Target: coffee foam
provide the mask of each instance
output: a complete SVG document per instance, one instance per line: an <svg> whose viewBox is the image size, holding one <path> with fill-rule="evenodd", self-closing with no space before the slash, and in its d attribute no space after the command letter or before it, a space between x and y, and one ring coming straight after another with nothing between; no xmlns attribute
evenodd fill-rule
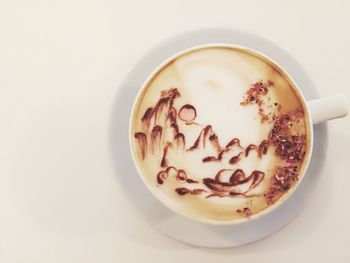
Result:
<svg viewBox="0 0 350 263"><path fill-rule="evenodd" d="M143 160L140 154L138 140L132 139L132 148L136 163L144 179L153 192L159 196L162 201L177 211L190 217L213 221L231 221L242 217L242 214L234 212L247 207L254 214L268 207L264 195L270 186L276 167L285 163L276 155L273 147L269 147L263 158L259 157L257 150L251 150L245 158L245 149L251 144L258 146L262 141L268 138L273 125L272 121L263 122L258 113L258 105L241 106L241 103L251 85L259 81L271 81L273 87L269 89L267 105L277 103L282 106L278 114L284 114L304 107L292 84L279 68L261 56L246 50L223 47L211 47L191 51L182 55L171 61L165 66L148 82L137 100L132 119L131 131L133 135L138 132L144 132L148 141L148 152ZM155 119L150 120L150 129L159 123L162 128L162 134L159 138L159 144L154 147L152 153L150 144L151 130L147 131L141 120L149 107L154 107L159 99L161 92L170 88L176 88L181 95L172 101L174 108L178 111L184 105L189 104L194 106L196 110L196 119L190 125L180 120L176 122L179 130L185 137L185 148L175 146L173 130L167 122L166 117L161 114ZM213 178L221 169L228 169L221 175L221 180L227 182L234 171L241 168L247 177L255 171L263 171L264 177L260 184L250 191L248 197L223 197L205 198L211 191L202 184L204 178ZM218 151L208 138L204 139L206 146L199 146L197 150L189 151L190 148L207 125L211 125L210 135L217 135L222 149L234 138L239 138L241 147L235 146L227 152L219 162L211 162L203 163L204 158L210 156L218 156ZM170 166L184 170L188 177L199 182L194 184L186 184L177 180L175 170L171 170L162 184L157 183L157 174ZM189 190L200 189L206 191L199 194L179 195L174 189L184 186ZM161 167L161 161L164 155L164 147L167 142L171 143L166 155L167 164ZM298 132L306 133L306 123L302 118L301 123ZM231 157L240 154L239 161L233 164L229 163ZM238 187L240 192L244 192L249 188L249 184L243 184ZM268 110L271 115L278 113L274 108Z"/></svg>

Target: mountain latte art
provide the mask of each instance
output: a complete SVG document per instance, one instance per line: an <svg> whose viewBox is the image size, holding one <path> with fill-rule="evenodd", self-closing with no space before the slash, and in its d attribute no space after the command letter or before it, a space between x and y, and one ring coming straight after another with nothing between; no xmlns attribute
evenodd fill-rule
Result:
<svg viewBox="0 0 350 263"><path fill-rule="evenodd" d="M131 120L131 138L132 152L137 167L142 177L152 192L157 194L166 205L180 213L189 217L206 221L223 221L230 222L253 216L281 201L299 180L309 155L310 141L309 126L303 101L293 83L285 73L275 64L264 56L247 49L222 46L213 46L194 49L179 55L161 67L146 83L136 101Z"/></svg>

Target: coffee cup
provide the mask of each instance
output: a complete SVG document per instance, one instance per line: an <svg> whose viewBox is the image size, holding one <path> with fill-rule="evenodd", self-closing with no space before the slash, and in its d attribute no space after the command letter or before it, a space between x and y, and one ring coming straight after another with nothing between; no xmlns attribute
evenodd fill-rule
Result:
<svg viewBox="0 0 350 263"><path fill-rule="evenodd" d="M313 125L329 120L346 116L348 112L348 107L345 97L340 94L316 100L306 101L300 89L289 74L273 60L257 51L241 46L225 44L208 44L187 49L169 58L155 69L141 87L132 109L129 132L132 157L140 177L152 194L168 208L179 214L201 222L213 224L237 224L263 216L282 204L295 190L300 184L306 172L311 158L313 145Z"/></svg>

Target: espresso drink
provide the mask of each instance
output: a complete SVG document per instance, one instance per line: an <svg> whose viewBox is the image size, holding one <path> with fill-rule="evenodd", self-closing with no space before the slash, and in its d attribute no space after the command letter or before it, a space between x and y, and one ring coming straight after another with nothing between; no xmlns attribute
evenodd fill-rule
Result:
<svg viewBox="0 0 350 263"><path fill-rule="evenodd" d="M253 216L283 200L288 191L292 191L302 174L309 155L310 127L304 103L293 83L279 67L267 58L248 49L223 46L212 46L196 49L183 53L170 61L154 74L144 87L137 99L131 121L131 136L132 152L138 169L147 185L166 205L180 213L199 220L229 222Z"/></svg>

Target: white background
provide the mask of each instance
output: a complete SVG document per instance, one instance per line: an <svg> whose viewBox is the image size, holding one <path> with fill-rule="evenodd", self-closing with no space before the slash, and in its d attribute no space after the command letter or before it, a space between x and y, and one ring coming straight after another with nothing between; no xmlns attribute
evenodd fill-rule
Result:
<svg viewBox="0 0 350 263"><path fill-rule="evenodd" d="M276 234L260 242L240 248L219 250L194 248L172 240L155 231L128 205L118 183L110 154L108 137L111 113L120 81L142 54L166 38L192 29L219 26L248 30L270 38L288 49L307 70L324 96L340 91L350 98L350 2L346 0L268 1L164 1L117 1L8 1L0 0L0 263L23 262L27 263L52 262L200 262L307 262L350 262L350 199L349 195L350 175L349 168L350 127L349 118L333 121L329 126L330 140L326 165L327 175L320 180L301 215L292 223Z"/></svg>

